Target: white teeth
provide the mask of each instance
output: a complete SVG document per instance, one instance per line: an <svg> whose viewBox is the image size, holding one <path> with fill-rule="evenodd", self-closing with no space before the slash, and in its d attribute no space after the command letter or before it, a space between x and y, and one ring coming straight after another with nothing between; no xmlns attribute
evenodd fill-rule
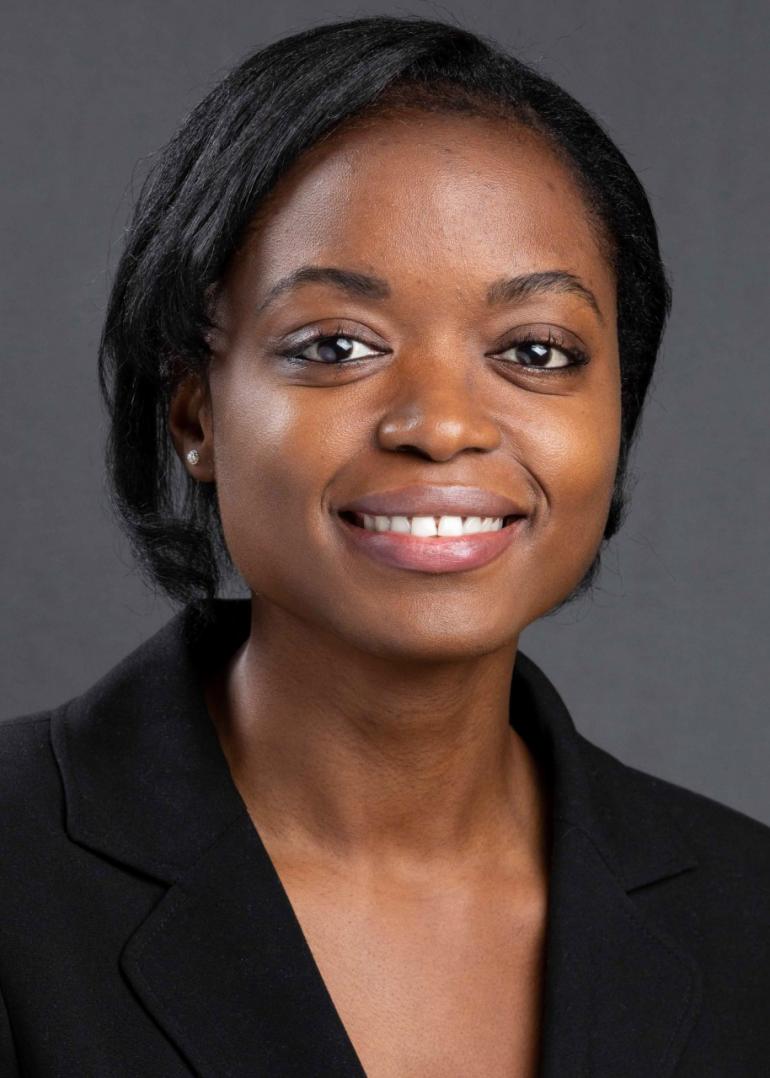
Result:
<svg viewBox="0 0 770 1078"><path fill-rule="evenodd" d="M437 532L436 523L434 517L422 516L416 516L411 519L411 534L415 536L426 537L436 536Z"/></svg>
<svg viewBox="0 0 770 1078"><path fill-rule="evenodd" d="M395 516L390 519L390 530L394 532L408 534L411 530L411 524L409 518L405 516Z"/></svg>
<svg viewBox="0 0 770 1078"><path fill-rule="evenodd" d="M363 523L365 528L372 531L411 534L422 538L460 535L499 530L503 527L503 518L492 518L449 516L416 516L412 517L402 516L387 516L363 514Z"/></svg>
<svg viewBox="0 0 770 1078"><path fill-rule="evenodd" d="M462 517L458 516L441 516L439 522L437 532L439 536L454 536L463 534L463 524Z"/></svg>

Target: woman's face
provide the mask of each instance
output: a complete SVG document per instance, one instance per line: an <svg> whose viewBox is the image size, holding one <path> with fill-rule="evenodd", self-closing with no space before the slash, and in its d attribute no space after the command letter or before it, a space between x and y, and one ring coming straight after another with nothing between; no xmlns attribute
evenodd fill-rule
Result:
<svg viewBox="0 0 770 1078"><path fill-rule="evenodd" d="M620 440L620 386L614 277L590 225L584 202L568 170L535 134L500 120L404 113L339 131L299 160L274 189L231 266L220 293L207 400L197 414L205 439L199 448L205 468L190 471L216 481L224 533L233 560L252 592L319 632L329 632L358 649L382 656L444 660L468 658L515 645L522 629L561 601L580 581L598 551L610 503ZM500 532L467 539L392 534L406 516L509 516L520 518ZM442 502L442 490L370 500L371 516L402 516L401 522L385 521L385 532L368 531L339 512L370 495L424 486L481 488L504 502ZM170 418L180 451L196 443L178 427L183 394ZM336 276L306 273L291 286L285 280L305 267L334 268ZM315 332L331 339L308 342Z"/></svg>

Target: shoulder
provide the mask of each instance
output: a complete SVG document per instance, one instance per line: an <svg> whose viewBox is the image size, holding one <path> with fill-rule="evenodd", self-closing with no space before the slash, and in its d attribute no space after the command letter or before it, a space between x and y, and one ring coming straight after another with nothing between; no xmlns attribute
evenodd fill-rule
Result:
<svg viewBox="0 0 770 1078"><path fill-rule="evenodd" d="M675 826L694 859L689 869L629 893L628 898L666 940L674 942L696 962L701 980L701 1003L697 1027L689 1052L692 1073L706 1074L717 1059L719 1073L760 1073L759 1059L767 1056L767 994L770 989L768 958L770 951L770 826L709 796L622 764L626 784L642 787Z"/></svg>
<svg viewBox="0 0 770 1078"><path fill-rule="evenodd" d="M725 871L737 871L746 876L746 854L752 855L752 866L756 873L764 874L770 882L770 827L762 821L705 794L626 764L621 764L630 782L643 785L670 814L673 820L695 851L701 864L721 867Z"/></svg>
<svg viewBox="0 0 770 1078"><path fill-rule="evenodd" d="M61 787L58 768L52 750L50 734L52 717L61 709L53 708L48 710L27 714L0 722L0 813L4 821L3 832L4 837L3 846L19 831L22 821L26 819L30 824L46 815L61 816Z"/></svg>
<svg viewBox="0 0 770 1078"><path fill-rule="evenodd" d="M55 708L3 721L0 725L0 814L3 824L0 834L0 907L5 924L28 906L40 901L47 889L62 887L67 872L61 868L69 858L70 848L65 829L64 792L50 737L51 719L59 709Z"/></svg>
<svg viewBox="0 0 770 1078"><path fill-rule="evenodd" d="M624 763L598 746L584 740L595 766L601 769L605 782L614 788L613 803L625 802L633 807L638 842L644 842L651 813L668 820L694 860L695 870L682 873L674 882L676 886L668 894L680 893L684 907L693 915L713 923L740 922L747 931L753 926L767 938L770 931L770 825L705 794ZM643 890L637 894L640 901L655 903L657 891L652 887L648 896Z"/></svg>
<svg viewBox="0 0 770 1078"><path fill-rule="evenodd" d="M53 763L50 745L50 730L52 717L60 708L53 708L0 721L0 797L22 795L29 790L28 783L29 778L41 778L47 767Z"/></svg>

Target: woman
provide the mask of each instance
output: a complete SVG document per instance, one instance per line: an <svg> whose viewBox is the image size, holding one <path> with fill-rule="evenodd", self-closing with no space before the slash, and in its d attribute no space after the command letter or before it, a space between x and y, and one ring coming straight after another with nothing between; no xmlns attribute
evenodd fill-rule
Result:
<svg viewBox="0 0 770 1078"><path fill-rule="evenodd" d="M79 698L2 727L4 811L0 953L2 1074L47 1076L517 1076L633 1078L766 1074L768 1060L770 830L736 811L629 767L581 737L547 676L517 648L521 630L586 590L623 515L626 467L671 299L650 208L638 178L598 124L561 88L469 32L438 22L378 17L317 27L269 45L232 72L188 118L144 186L113 288L103 338L99 374L112 419L109 460L116 503L149 579L183 604L178 616ZM250 600L219 597L233 566L248 586Z"/></svg>

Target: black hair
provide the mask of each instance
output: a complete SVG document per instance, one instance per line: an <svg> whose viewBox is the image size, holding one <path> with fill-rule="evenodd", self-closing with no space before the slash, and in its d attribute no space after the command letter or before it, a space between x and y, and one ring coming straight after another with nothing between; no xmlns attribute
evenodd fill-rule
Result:
<svg viewBox="0 0 770 1078"><path fill-rule="evenodd" d="M206 375L208 362L209 298L263 201L287 168L312 146L345 124L403 105L431 110L506 117L537 131L572 169L615 275L621 384L621 441L617 475L601 546L618 531L626 512L628 461L671 304L671 291L661 259L655 222L645 191L629 163L596 119L561 87L484 38L458 26L421 18L378 15L317 26L281 39L254 53L225 77L190 114L158 158L140 192L110 296L99 352L99 382L110 416L107 462L112 501L146 579L176 601L206 606L232 568L221 527L214 483L197 483L180 464L167 428L168 405L178 379L191 371ZM579 585L556 609L589 589L601 562L599 552Z"/></svg>

